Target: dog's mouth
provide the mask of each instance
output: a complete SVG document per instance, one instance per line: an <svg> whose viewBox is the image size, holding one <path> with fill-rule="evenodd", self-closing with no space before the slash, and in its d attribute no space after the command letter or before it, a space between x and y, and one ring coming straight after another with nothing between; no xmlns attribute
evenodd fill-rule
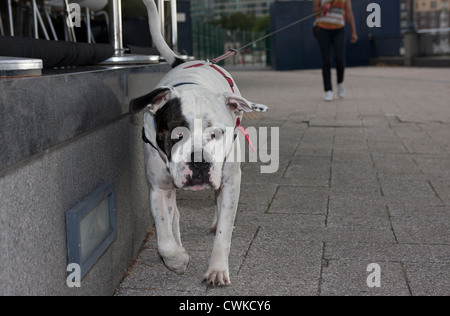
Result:
<svg viewBox="0 0 450 316"><path fill-rule="evenodd" d="M203 156L203 153L200 153L202 159L198 161L195 160L195 155L193 152L191 156L191 161L187 163L188 168L189 172L185 177L186 180L184 184L185 189L197 191L213 187L210 179L211 175L211 167L212 167L211 163L207 162Z"/></svg>
<svg viewBox="0 0 450 316"><path fill-rule="evenodd" d="M214 163L210 163L203 159L197 163L193 157L190 162L176 164L172 165L170 169L172 174L173 183L177 189L196 191L207 189L212 189L216 190L220 188L221 182L221 169L216 167Z"/></svg>
<svg viewBox="0 0 450 316"><path fill-rule="evenodd" d="M209 189L213 187L208 177L208 179L207 179L200 175L193 177L191 175L187 175L189 176L186 176L186 181L187 180L183 188L185 190L198 191L206 189Z"/></svg>

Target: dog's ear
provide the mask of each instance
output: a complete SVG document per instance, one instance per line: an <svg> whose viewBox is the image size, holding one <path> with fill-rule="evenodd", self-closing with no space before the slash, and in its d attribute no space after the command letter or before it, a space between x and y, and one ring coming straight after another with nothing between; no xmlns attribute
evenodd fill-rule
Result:
<svg viewBox="0 0 450 316"><path fill-rule="evenodd" d="M144 108L148 106L151 112L154 114L161 108L173 97L175 97L176 92L173 88L169 87L160 87L145 95L141 97L131 100L129 107L129 112L132 114L136 114L142 111Z"/></svg>
<svg viewBox="0 0 450 316"><path fill-rule="evenodd" d="M230 110L233 113L237 116L241 115L243 111L248 112L256 111L259 112L267 112L269 108L265 105L253 103L243 98L230 93L225 93L224 96L226 105Z"/></svg>

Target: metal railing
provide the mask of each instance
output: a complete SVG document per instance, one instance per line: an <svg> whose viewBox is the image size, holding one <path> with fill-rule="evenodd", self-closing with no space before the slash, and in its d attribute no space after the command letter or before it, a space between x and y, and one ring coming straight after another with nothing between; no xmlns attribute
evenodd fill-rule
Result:
<svg viewBox="0 0 450 316"><path fill-rule="evenodd" d="M193 22L193 44L194 56L198 59L212 59L221 55L230 49L238 49L246 44L251 42L265 35L265 32L238 31L234 30L228 30L206 23L205 22ZM232 57L222 62L226 65L266 65L267 61L267 55L266 51L268 46L265 41L260 41L247 49Z"/></svg>
<svg viewBox="0 0 450 316"><path fill-rule="evenodd" d="M418 30L419 44L419 56L450 56L450 31L447 27L446 29L430 30Z"/></svg>

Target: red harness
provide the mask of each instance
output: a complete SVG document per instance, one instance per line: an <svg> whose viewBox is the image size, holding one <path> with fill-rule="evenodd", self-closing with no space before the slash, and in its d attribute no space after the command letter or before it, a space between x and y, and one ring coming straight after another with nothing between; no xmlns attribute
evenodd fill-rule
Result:
<svg viewBox="0 0 450 316"><path fill-rule="evenodd" d="M234 83L232 79L226 75L223 71L213 64L212 64L208 66L220 73L227 81L230 87L232 92L234 93ZM201 67L207 65L203 63L199 63L201 64L197 64L186 67L183 69L196 68Z"/></svg>
<svg viewBox="0 0 450 316"><path fill-rule="evenodd" d="M249 145L252 149L254 153L256 151L255 150L251 142L250 138L248 134L243 126L241 126L241 122L240 118L237 118L236 125L236 129L242 133L249 144ZM233 80L229 77L219 68L213 64L212 64L208 66L220 73L227 81L230 86L232 92L234 93L234 84ZM184 69L195 68L205 66L208 64L200 63L198 64L197 64L185 67ZM184 84L190 84L188 83L181 83Z"/></svg>

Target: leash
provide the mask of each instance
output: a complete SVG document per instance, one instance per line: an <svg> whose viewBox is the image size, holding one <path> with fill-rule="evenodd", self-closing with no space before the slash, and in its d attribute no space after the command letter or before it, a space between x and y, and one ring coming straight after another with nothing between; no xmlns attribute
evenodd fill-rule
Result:
<svg viewBox="0 0 450 316"><path fill-rule="evenodd" d="M234 86L233 81L229 78L218 68L214 65L221 61L238 54L241 51L263 40L279 33L296 25L306 21L320 13L321 13L325 16L330 8L330 3L327 3L321 8L313 13L298 20L288 25L268 34L242 46L238 49L231 49L227 52L222 55L211 60L206 61L213 63L210 66L223 75L230 85L231 90L234 92ZM238 117L236 124L235 130L237 130L243 134L251 149L255 152L255 149L251 142L250 138L245 128L241 126L241 121ZM159 150L150 140L148 140L145 134L145 128L143 128L142 133L142 138L144 142L151 145L154 149ZM174 87L179 87L177 86L196 84L191 82L183 82L178 84L174 85ZM184 68L194 68L204 66L205 64L201 63ZM154 118L155 122L155 129L156 127L156 118ZM234 137L236 139L237 135L236 133Z"/></svg>
<svg viewBox="0 0 450 316"><path fill-rule="evenodd" d="M216 64L221 61L238 54L241 51L257 43L258 42L277 34L296 25L306 21L320 13L321 13L325 16L330 8L330 3L327 3L324 7L316 11L312 14L302 18L288 25L268 34L240 47L239 49L231 49L227 52L222 55L211 60L212 64Z"/></svg>

